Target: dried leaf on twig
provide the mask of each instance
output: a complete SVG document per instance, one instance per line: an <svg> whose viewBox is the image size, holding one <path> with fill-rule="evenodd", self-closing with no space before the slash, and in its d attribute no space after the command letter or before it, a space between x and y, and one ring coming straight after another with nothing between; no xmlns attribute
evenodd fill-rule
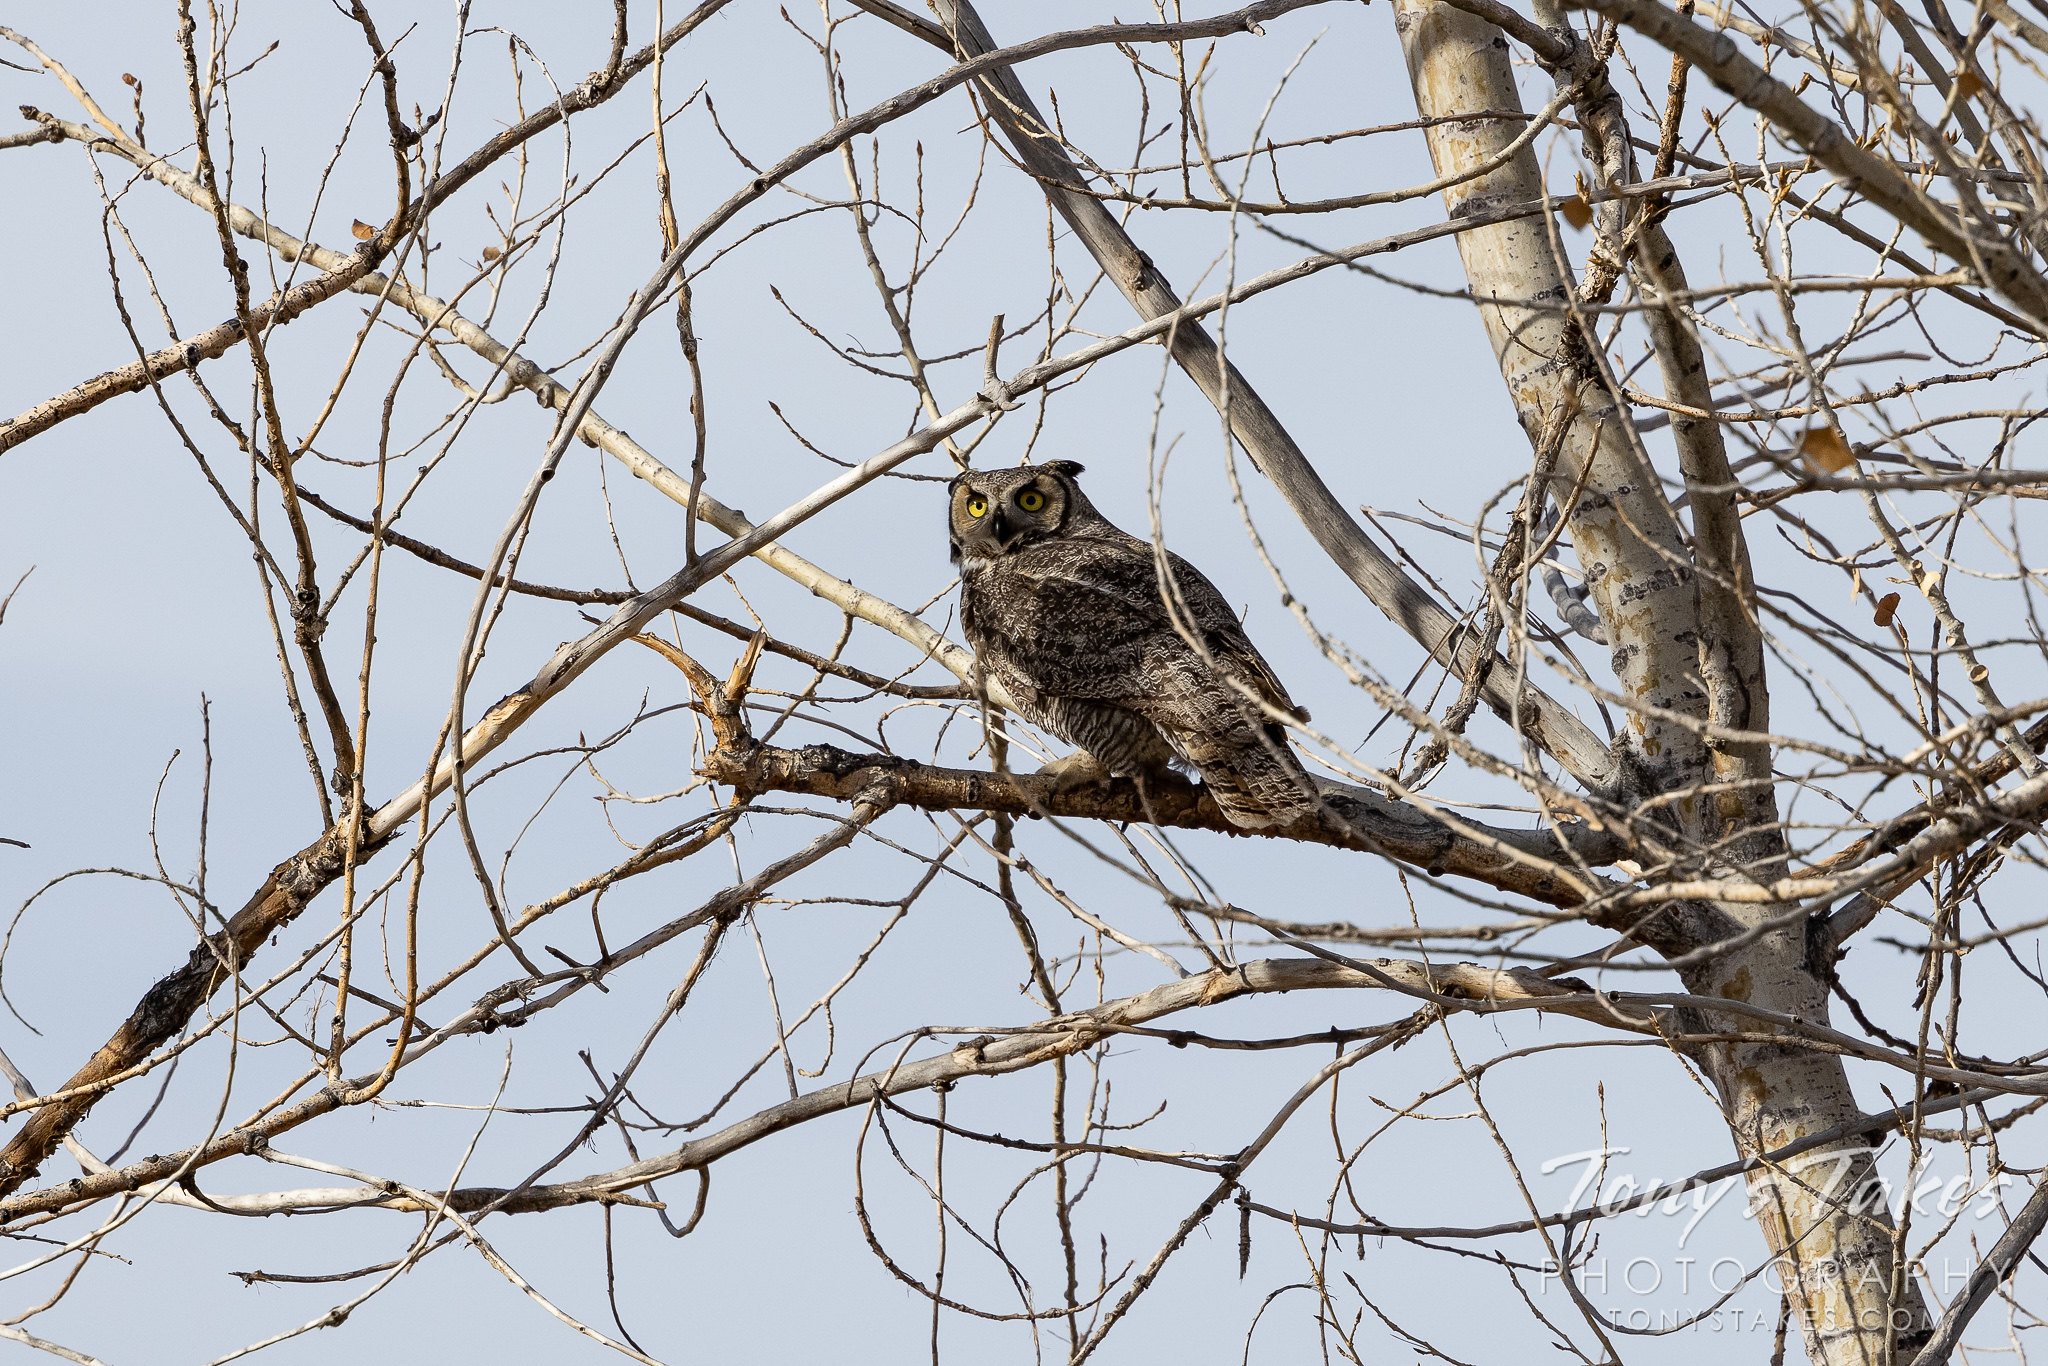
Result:
<svg viewBox="0 0 2048 1366"><path fill-rule="evenodd" d="M1831 426L1820 426L1807 431L1800 442L1799 453L1815 468L1826 473L1836 473L1855 465L1855 456L1849 445L1837 429Z"/></svg>

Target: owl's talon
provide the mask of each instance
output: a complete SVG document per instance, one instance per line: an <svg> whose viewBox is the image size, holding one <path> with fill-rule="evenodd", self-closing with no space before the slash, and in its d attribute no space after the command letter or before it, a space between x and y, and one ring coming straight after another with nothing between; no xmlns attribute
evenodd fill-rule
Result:
<svg viewBox="0 0 2048 1366"><path fill-rule="evenodd" d="M1085 750L1077 750L1062 758L1047 764L1037 770L1036 776L1052 778L1055 793L1064 794L1084 787L1105 784L1112 780L1113 774Z"/></svg>

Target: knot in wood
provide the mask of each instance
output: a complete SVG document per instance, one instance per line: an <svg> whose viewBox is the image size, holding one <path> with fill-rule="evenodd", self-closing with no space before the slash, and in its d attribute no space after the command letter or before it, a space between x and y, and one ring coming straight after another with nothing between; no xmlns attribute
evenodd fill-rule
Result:
<svg viewBox="0 0 2048 1366"><path fill-rule="evenodd" d="M977 1067L984 1065L985 1060L983 1052L987 1044L997 1041L995 1035L982 1035L956 1045L951 1051L954 1061L962 1066ZM933 1089L945 1089L945 1084L938 1084Z"/></svg>
<svg viewBox="0 0 2048 1366"><path fill-rule="evenodd" d="M803 765L843 779L864 769L894 769L910 765L914 762L894 755L856 754L828 744L805 745L798 753Z"/></svg>

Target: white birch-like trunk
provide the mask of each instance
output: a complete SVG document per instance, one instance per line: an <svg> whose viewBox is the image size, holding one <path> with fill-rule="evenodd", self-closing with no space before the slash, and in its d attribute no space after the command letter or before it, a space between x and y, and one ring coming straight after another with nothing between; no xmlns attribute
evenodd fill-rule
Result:
<svg viewBox="0 0 2048 1366"><path fill-rule="evenodd" d="M1608 392L1574 360L1571 280L1543 220L1528 219L1468 231L1457 238L1470 285L1519 418L1533 439L1560 405L1577 403L1579 414L1560 454L1557 487L1567 500L1570 532L1611 643L1613 672L1632 701L1701 721L1762 727L1769 713L1760 661L1729 602L1729 572L1747 573L1739 526L1715 525L1706 608L1691 546L1654 474L1642 466ZM1931 1321L1910 1278L1894 1307L1891 1223L1882 1206L1856 1208L1875 1171L1862 1138L1845 1138L1749 1178L1749 1200L1785 1283L1810 1360L1828 1366L1877 1364L1926 1337ZM1752 1156L1860 1118L1840 1059L1794 1046L1713 1044L1688 1050L1715 1087L1739 1152ZM1420 116L1521 108L1506 40L1499 29L1437 0L1393 0ZM1681 974L1694 995L1739 1000L1825 1023L1829 992L1798 928L1780 930ZM1618 743L1625 801L1687 791L1729 773L1731 755L1716 756L1693 729L1632 709ZM1761 862L1747 868L1688 860L1696 872L1775 875L1768 832L1726 843L1732 827L1776 821L1767 785L1756 798L1732 801L1685 794L1670 804L1665 836L1676 849L1720 847ZM1777 914L1781 907L1672 903L1639 936L1669 955L1710 945ZM1445 192L1449 217L1540 197L1544 187L1533 151L1527 149L1504 165ZM1509 143L1522 125L1497 119L1433 126L1426 134L1438 176L1479 164ZM1733 656L1744 663L1732 684L1705 681L1728 672L1702 665ZM1734 765L1769 774L1767 753ZM1708 1032L1730 1022L1695 1018L1689 1027Z"/></svg>

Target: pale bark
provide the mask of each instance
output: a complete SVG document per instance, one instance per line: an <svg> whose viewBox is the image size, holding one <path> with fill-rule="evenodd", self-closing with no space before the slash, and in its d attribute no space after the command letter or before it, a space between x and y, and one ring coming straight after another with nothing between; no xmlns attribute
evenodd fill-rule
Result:
<svg viewBox="0 0 2048 1366"><path fill-rule="evenodd" d="M1650 471L1642 468L1611 399L1597 387L1582 385L1569 357L1577 348L1569 285L1553 253L1547 225L1538 220L1503 224L1459 235L1461 257L1517 417L1534 442L1554 411L1575 407L1578 412L1560 455L1555 487L1559 501L1581 489L1567 513L1573 542L1612 644L1612 664L1625 692L1658 708L1705 719L1692 673L1696 665L1692 576L1679 528ZM1422 117L1520 106L1500 31L1445 6L1399 5L1396 13ZM1631 712L1617 741L1625 766L1621 790L1636 797L1690 787L1703 777L1701 748L1682 726ZM1447 213L1454 219L1507 202L1539 197L1544 189L1533 152L1445 192ZM1486 160L1513 136L1508 125L1490 120L1433 126L1425 132L1438 172Z"/></svg>
<svg viewBox="0 0 2048 1366"><path fill-rule="evenodd" d="M1569 514L1572 538L1612 642L1614 670L1632 707L1625 734L1637 796L1687 793L1668 808L1684 843L1703 850L1735 825L1775 819L1769 792L1730 810L1696 791L1717 769L1697 723L1759 712L1764 702L1762 667L1738 588L1746 561L1737 520L1711 507L1695 529L1709 542L1700 559L1715 581L1702 594L1693 557L1653 471L1644 467L1568 309L1576 295L1549 225L1514 222L1459 236L1467 276L1518 414L1533 439L1548 412L1575 406L1579 414L1562 457L1571 485L1583 488ZM1846 1207L1874 1171L1866 1140L1853 1134L1824 1145L1786 1168L1753 1170L1746 1178L1766 1239L1781 1263L1810 1359L1831 1366L1884 1361L1892 1350L1891 1241L1885 1215ZM1639 936L1673 957L1749 932L1748 943L1683 970L1686 985L1696 996L1743 1001L1818 1024L1827 1020L1828 988L1807 958L1803 924L1757 930L1770 912L1729 903L1673 902ZM1852 1121L1859 1114L1840 1059L1788 1045L1716 1044L1696 1054L1714 1085L1739 1152L1769 1151ZM1434 0L1396 0L1395 12L1421 116L1520 107L1506 40L1495 26ZM1446 194L1452 216L1542 192L1541 174L1531 154ZM1427 134L1438 174L1486 159L1504 139L1498 121L1432 126ZM1929 1319L1910 1278L1897 1311L1904 1345L1925 1337ZM1687 392L1692 362L1681 327L1664 333L1668 382ZM1720 763L1736 772L1768 775L1768 749L1729 752ZM1685 445L1688 477L1713 479L1713 452L1694 438ZM1723 692L1714 698L1702 672L1703 634L1714 637ZM1839 1176L1826 1194L1798 1174L1814 1168ZM1767 853L1774 837L1752 830L1749 854ZM1676 255L1660 251L1657 268L1674 271Z"/></svg>

